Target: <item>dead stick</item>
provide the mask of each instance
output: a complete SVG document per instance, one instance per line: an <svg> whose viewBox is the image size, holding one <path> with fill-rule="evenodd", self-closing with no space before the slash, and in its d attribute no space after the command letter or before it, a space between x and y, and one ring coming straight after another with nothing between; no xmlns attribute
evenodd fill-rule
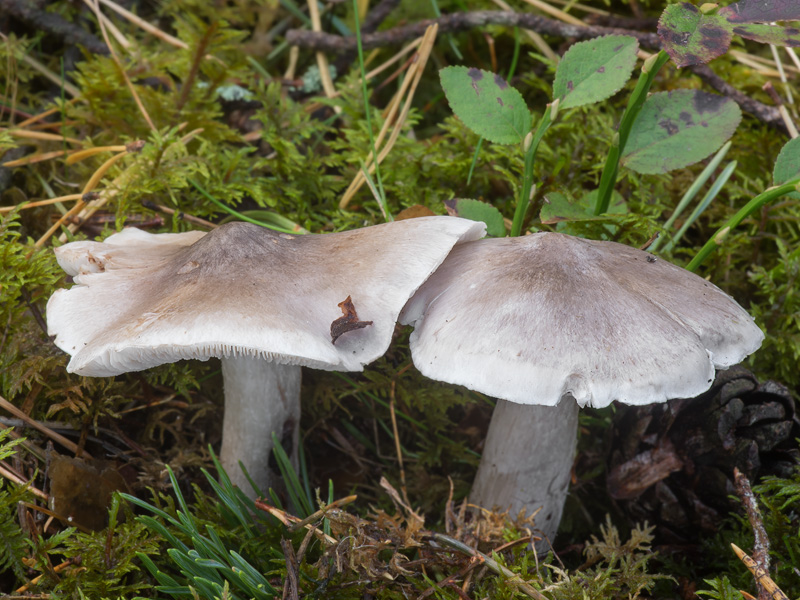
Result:
<svg viewBox="0 0 800 600"><path fill-rule="evenodd" d="M769 572L769 540L763 524L761 513L747 477L735 467L734 472L735 487L737 494L743 503L747 516L754 534L754 546L752 556L755 561L763 568L765 572Z"/></svg>
<svg viewBox="0 0 800 600"><path fill-rule="evenodd" d="M533 14L508 11L476 11L467 13L452 13L436 19L429 19L375 33L362 35L362 46L367 49L399 44L411 39L420 37L429 25L438 23L440 34L467 30L488 25L518 26L538 33L582 40L613 34L634 36L644 48L661 49L661 41L656 34L614 27L581 26L570 24ZM708 65L696 65L690 69L714 89L737 102L743 110L784 133L788 133L777 108L765 105L736 89L712 71ZM293 29L286 32L286 39L290 44L316 50L344 52L356 49L356 40L354 36L345 37L321 32Z"/></svg>

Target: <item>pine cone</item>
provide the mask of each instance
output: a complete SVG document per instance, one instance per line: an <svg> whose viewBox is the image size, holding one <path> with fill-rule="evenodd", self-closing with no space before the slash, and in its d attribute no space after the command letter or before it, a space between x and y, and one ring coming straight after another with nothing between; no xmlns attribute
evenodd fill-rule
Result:
<svg viewBox="0 0 800 600"><path fill-rule="evenodd" d="M672 400L667 403L635 407L623 407L614 418L614 430L607 482L610 493L632 520L656 524L662 541L668 543L686 543L716 530L721 518L736 507L727 496L734 494L733 471L735 466L752 481L767 473L787 477L800 461L800 452L794 440L800 435L800 425L790 393L783 385L770 381L759 384L753 374L740 366L718 373L712 388L697 398Z"/></svg>

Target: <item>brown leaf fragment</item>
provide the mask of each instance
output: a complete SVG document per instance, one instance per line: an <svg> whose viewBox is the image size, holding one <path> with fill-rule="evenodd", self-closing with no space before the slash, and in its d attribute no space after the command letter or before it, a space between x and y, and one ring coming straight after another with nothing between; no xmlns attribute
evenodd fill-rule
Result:
<svg viewBox="0 0 800 600"><path fill-rule="evenodd" d="M607 483L612 497L619 499L626 499L635 498L652 485L668 477L671 473L680 470L684 464L677 454L675 448L668 438L663 438L655 448L642 453L614 468L609 474Z"/></svg>
<svg viewBox="0 0 800 600"><path fill-rule="evenodd" d="M342 309L343 316L336 319L332 322L330 331L333 345L337 339L344 334L350 331L364 328L373 324L373 321L360 321L357 314L350 295L346 299L337 305Z"/></svg>

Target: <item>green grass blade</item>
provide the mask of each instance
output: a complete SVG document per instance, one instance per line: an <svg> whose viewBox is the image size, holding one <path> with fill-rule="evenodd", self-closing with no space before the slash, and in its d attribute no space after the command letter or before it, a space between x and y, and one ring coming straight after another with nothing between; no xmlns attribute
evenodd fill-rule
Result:
<svg viewBox="0 0 800 600"><path fill-rule="evenodd" d="M729 163L711 187L704 197L681 227L665 246L664 251L668 252L678 243L690 226L694 224L699 217L710 204L733 173L737 165L737 161L734 160Z"/></svg>

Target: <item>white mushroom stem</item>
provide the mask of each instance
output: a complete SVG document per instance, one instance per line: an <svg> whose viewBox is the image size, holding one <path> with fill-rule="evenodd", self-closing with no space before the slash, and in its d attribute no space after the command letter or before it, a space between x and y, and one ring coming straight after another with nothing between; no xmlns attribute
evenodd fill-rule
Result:
<svg viewBox="0 0 800 600"><path fill-rule="evenodd" d="M533 406L498 400L490 425L481 462L470 495L471 503L490 508L510 509L509 514L513 519L523 508L528 515L540 508L535 518L537 533L552 542L559 524L567 494L575 449L578 420L578 404L570 397L564 397L557 406ZM550 549L548 542L544 540L536 547L542 550Z"/></svg>
<svg viewBox="0 0 800 600"><path fill-rule="evenodd" d="M264 494L281 481L280 473L269 466L273 446L272 437L273 431L289 456L294 467L298 468L298 452L300 409L301 367L293 365L284 365L266 361L259 358L238 357L221 359L224 384L225 407L220 457L222 465L233 483L251 497L256 495L239 465L240 461L252 480Z"/></svg>

